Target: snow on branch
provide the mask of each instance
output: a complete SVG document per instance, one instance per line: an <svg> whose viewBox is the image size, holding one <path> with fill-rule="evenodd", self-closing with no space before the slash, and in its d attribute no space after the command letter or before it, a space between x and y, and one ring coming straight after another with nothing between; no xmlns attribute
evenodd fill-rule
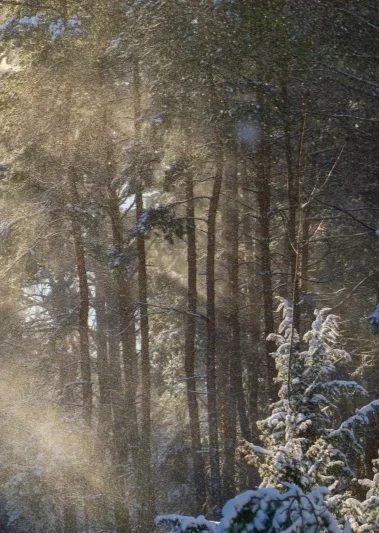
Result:
<svg viewBox="0 0 379 533"><path fill-rule="evenodd" d="M332 391L333 396L341 394L345 394L347 392L351 393L360 394L366 396L369 394L364 387L363 387L355 381L337 380L332 380L324 383L316 383L309 386L304 393L304 396L309 397L313 395L317 391L325 391L323 392Z"/></svg>
<svg viewBox="0 0 379 533"><path fill-rule="evenodd" d="M354 446L358 450L362 449L355 436L354 431L357 427L367 426L370 422L370 416L371 416L379 412L379 399L377 399L357 410L355 414L342 423L339 428L330 432L328 436L329 439L338 438L343 437L343 435L350 437Z"/></svg>
<svg viewBox="0 0 379 533"><path fill-rule="evenodd" d="M202 516L195 518L177 515L165 515L157 517L155 521L156 525L168 525L173 528L170 533L192 533L203 532L224 533L231 532L240 533L248 531L252 533L267 531L274 533L295 533L299 531L305 531L309 533L318 533L321 529L330 533L341 533L337 523L327 508L324 499L328 492L325 487L317 488L306 494L297 485L282 483L285 491L281 492L275 488L263 487L257 490L248 490L228 501L224 506L220 523L208 521Z"/></svg>
<svg viewBox="0 0 379 533"><path fill-rule="evenodd" d="M155 517L155 522L156 526L162 526L167 525L173 528L170 533L177 533L184 532L188 533L209 532L216 532L216 530L218 523L206 520L204 516L200 516L196 518L191 517L187 516L183 516L174 514L167 515L163 515Z"/></svg>

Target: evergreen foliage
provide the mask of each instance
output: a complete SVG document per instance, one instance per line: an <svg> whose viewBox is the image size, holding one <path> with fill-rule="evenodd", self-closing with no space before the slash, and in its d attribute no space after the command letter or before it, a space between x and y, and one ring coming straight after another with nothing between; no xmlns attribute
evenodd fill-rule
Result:
<svg viewBox="0 0 379 533"><path fill-rule="evenodd" d="M298 1L289 0L0 0L0 528L15 533L151 533L154 516L160 513L204 514L212 519L170 516L176 530L314 529L338 526L363 531L377 529L375 462L379 437L379 359L377 351L379 313L378 228L378 66L379 30L377 0ZM323 310L312 314L317 306L336 308L343 318L344 336L338 337L336 317ZM282 321L275 313L275 295L281 296ZM230 500L220 523L222 502Z"/></svg>
<svg viewBox="0 0 379 533"><path fill-rule="evenodd" d="M329 309L316 310L311 330L303 336L305 345L303 349L297 332L293 327L293 309L286 299L282 298L278 309L284 316L277 333L269 336L277 345L277 350L273 354L278 372L278 380L280 384L279 400L270 406L271 415L258 423L263 447L246 442L241 446L240 451L248 463L258 466L262 481L259 489L245 492L225 504L221 521L218 525L209 524L201 518L194 520L187 517L163 516L157 518L157 524L166 523L172 524L174 533L196 531L216 531L220 533L275 532L311 532L370 531L366 528L377 526L377 473L372 481L360 482L371 487L363 503L349 496L357 471L358 457L362 450L357 438L358 430L369 423L370 416L379 407L379 402L375 401L363 407L345 421L341 421L341 407L349 404L348 399L361 400L367 396L366 390L356 382L335 379L338 366L350 361L350 354L338 347L338 320L336 316L328 313Z"/></svg>

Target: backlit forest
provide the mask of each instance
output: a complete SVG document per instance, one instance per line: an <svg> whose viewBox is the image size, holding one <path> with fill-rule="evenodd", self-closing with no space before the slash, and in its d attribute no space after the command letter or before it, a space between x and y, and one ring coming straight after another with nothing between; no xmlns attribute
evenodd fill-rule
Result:
<svg viewBox="0 0 379 533"><path fill-rule="evenodd" d="M238 533L259 532L379 532L379 415L379 216L379 4L371 0L0 0L0 531L15 533L149 533L154 531Z"/></svg>

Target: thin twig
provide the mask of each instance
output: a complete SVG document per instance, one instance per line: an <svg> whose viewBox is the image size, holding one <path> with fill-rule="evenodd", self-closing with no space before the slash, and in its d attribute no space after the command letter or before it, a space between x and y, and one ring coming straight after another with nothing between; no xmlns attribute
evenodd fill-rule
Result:
<svg viewBox="0 0 379 533"><path fill-rule="evenodd" d="M208 320L208 317L202 314L198 313L193 313L188 311L184 309L180 309L172 306L165 306L154 304L143 302L136 302L136 304L140 306L144 305L146 306L158 308L169 312L175 312L179 314L183 314L193 316L204 319L204 320Z"/></svg>
<svg viewBox="0 0 379 533"><path fill-rule="evenodd" d="M316 198L314 198L317 202L325 206L336 210L341 212L345 214L354 220L358 223L370 230L376 233L376 229L368 225L364 222L353 215L350 211L331 204L329 204Z"/></svg>
<svg viewBox="0 0 379 533"><path fill-rule="evenodd" d="M337 304L333 307L332 306L331 311L333 311L339 307L349 299L356 291L363 284L374 275L378 273L377 269L369 274L355 286L349 294Z"/></svg>

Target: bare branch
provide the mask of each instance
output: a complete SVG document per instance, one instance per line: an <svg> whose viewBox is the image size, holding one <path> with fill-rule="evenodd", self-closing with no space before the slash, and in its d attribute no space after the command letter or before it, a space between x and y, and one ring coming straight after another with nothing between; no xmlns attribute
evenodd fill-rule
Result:
<svg viewBox="0 0 379 533"><path fill-rule="evenodd" d="M182 314L189 315L204 319L204 320L208 320L208 319L205 315L198 313L192 313L186 310L178 308L171 306L166 306L148 303L140 302L136 302L136 304L140 306L144 305L164 310L170 312L175 312L179 314Z"/></svg>
<svg viewBox="0 0 379 533"><path fill-rule="evenodd" d="M323 205L332 209L334 209L341 212L345 214L361 225L373 232L376 233L376 229L368 225L364 222L353 215L350 211L340 207L330 204L327 203L316 198L314 198L315 201Z"/></svg>
<svg viewBox="0 0 379 533"><path fill-rule="evenodd" d="M367 281L374 275L378 273L378 271L376 270L371 272L350 291L351 292L330 310L333 311L339 307L347 301L358 289L361 286Z"/></svg>

